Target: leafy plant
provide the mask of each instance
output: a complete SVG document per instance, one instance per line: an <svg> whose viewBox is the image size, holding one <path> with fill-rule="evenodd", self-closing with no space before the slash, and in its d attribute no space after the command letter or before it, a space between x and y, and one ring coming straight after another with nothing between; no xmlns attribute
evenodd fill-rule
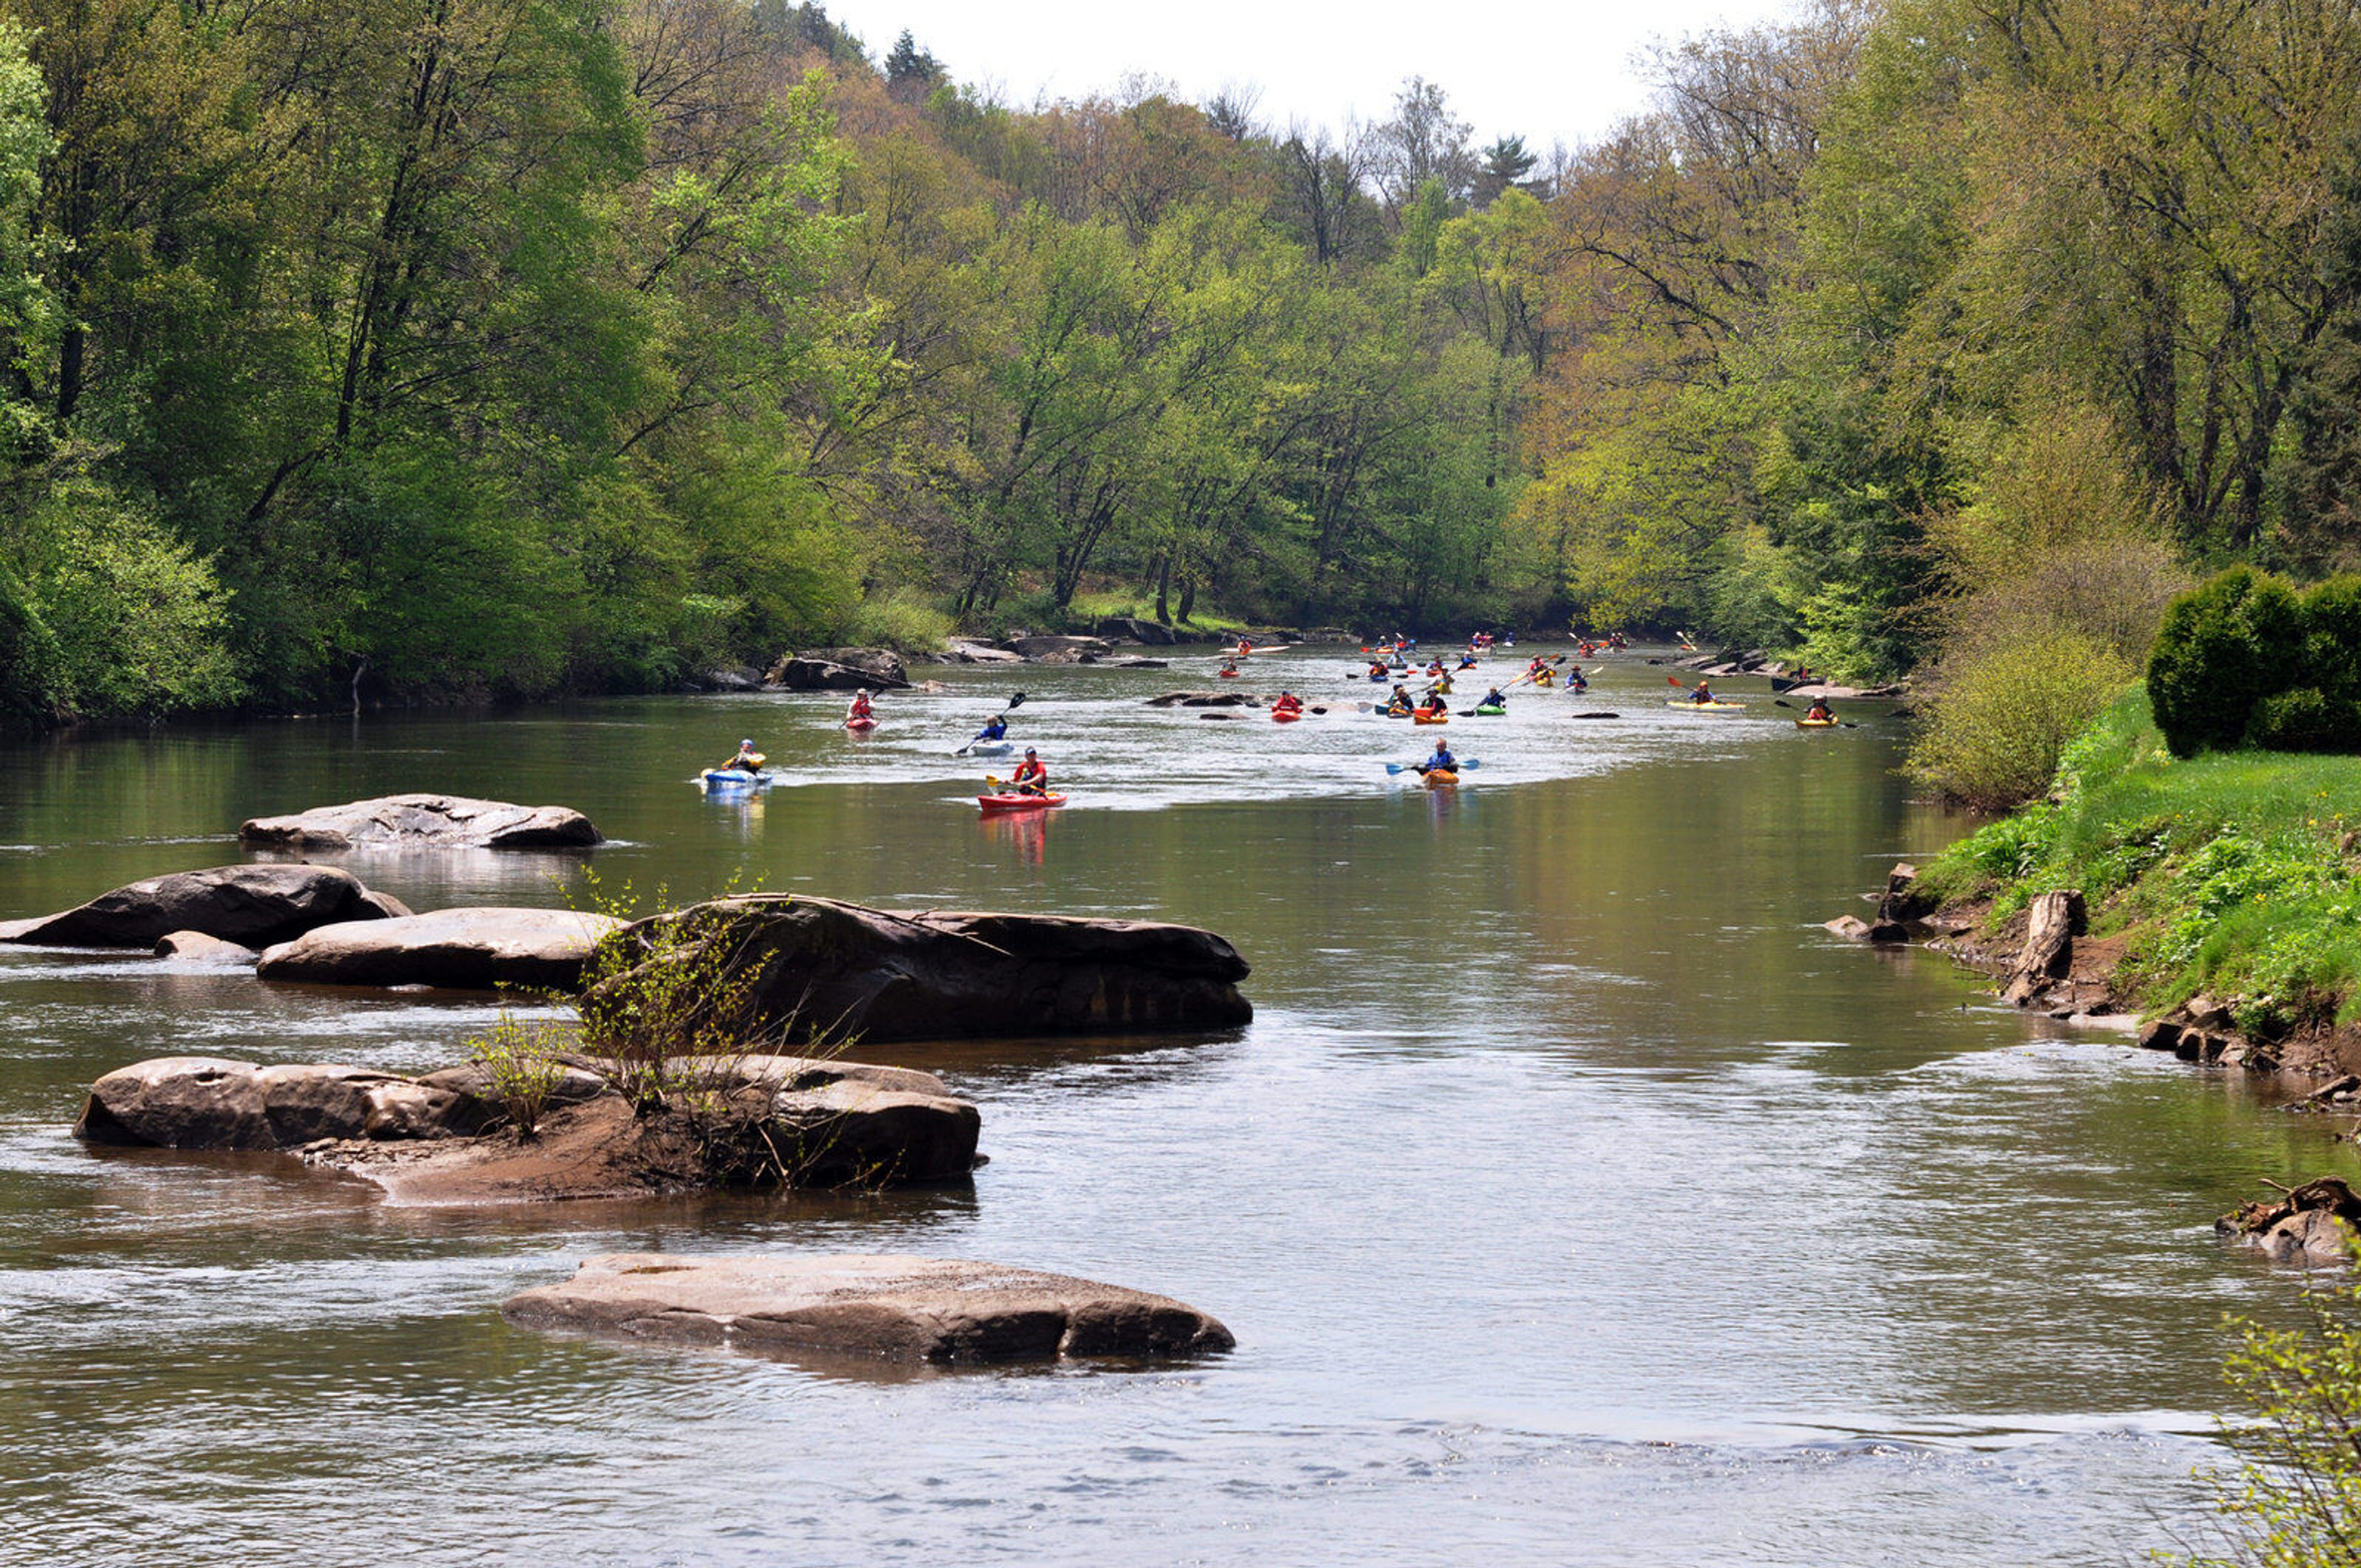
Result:
<svg viewBox="0 0 2361 1568"><path fill-rule="evenodd" d="M489 1032L468 1040L487 1074L490 1097L500 1108L506 1121L522 1138L535 1137L541 1121L564 1078L565 1064L560 1058L570 1042L566 1033L547 1022L522 1023L504 1009Z"/></svg>
<svg viewBox="0 0 2361 1568"><path fill-rule="evenodd" d="M2307 1292L2308 1321L2300 1328L2282 1331L2246 1321L2225 1370L2231 1387L2255 1411L2253 1419L2224 1422L2222 1439L2241 1462L2237 1482L2218 1499L2231 1535L2224 1555L2191 1558L2192 1568L2355 1568L2361 1563L2361 1284Z"/></svg>

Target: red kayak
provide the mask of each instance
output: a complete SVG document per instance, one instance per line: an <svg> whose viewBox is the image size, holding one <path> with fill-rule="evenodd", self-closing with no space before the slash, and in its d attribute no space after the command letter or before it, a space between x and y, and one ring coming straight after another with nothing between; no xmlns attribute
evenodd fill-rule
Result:
<svg viewBox="0 0 2361 1568"><path fill-rule="evenodd" d="M981 812L987 813L1047 809L1061 806L1067 797L1061 793L1037 795L1008 793L994 795L983 795L977 797Z"/></svg>
<svg viewBox="0 0 2361 1568"><path fill-rule="evenodd" d="M1302 718L1301 710L1275 710L1272 715L1274 722L1284 723L1297 721Z"/></svg>
<svg viewBox="0 0 2361 1568"><path fill-rule="evenodd" d="M844 727L849 730L859 732L875 728L877 721L873 718L855 717L846 719Z"/></svg>

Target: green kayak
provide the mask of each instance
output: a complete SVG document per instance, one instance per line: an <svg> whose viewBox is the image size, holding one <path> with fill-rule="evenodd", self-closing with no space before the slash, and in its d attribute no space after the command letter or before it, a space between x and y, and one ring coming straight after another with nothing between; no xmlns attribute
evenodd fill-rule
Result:
<svg viewBox="0 0 2361 1568"><path fill-rule="evenodd" d="M1505 707L1500 705L1480 705L1474 709L1475 716L1491 717L1505 716Z"/></svg>

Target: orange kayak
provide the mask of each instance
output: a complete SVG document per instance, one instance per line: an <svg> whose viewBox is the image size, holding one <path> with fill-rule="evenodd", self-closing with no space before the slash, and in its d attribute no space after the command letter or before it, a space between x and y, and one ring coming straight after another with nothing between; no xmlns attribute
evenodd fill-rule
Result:
<svg viewBox="0 0 2361 1568"><path fill-rule="evenodd" d="M1423 725L1432 725L1447 723L1449 714L1445 711L1428 711L1419 710L1412 713L1411 717L1415 724Z"/></svg>
<svg viewBox="0 0 2361 1568"><path fill-rule="evenodd" d="M1048 809L1061 806L1067 798L1061 792L1041 795L1010 794L983 795L977 797L981 812L987 813Z"/></svg>

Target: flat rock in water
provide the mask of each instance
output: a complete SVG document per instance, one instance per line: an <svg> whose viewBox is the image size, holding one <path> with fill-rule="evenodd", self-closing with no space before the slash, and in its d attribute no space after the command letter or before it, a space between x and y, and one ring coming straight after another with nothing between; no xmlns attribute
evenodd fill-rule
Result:
<svg viewBox="0 0 2361 1568"><path fill-rule="evenodd" d="M169 937L189 932L255 948L291 939L319 927L340 923L371 921L411 913L399 901L371 892L347 872L313 866L247 864L170 874L121 886L73 909L38 918L0 924L0 941L61 946L152 948Z"/></svg>
<svg viewBox="0 0 2361 1568"><path fill-rule="evenodd" d="M316 808L294 815L248 820L240 828L240 840L252 846L333 851L359 847L535 849L584 847L602 842L602 837L583 813L557 806L526 806L503 802L428 794L407 794Z"/></svg>
<svg viewBox="0 0 2361 1568"><path fill-rule="evenodd" d="M824 899L764 894L708 904L666 918L729 919L723 929L738 962L756 970L744 987L731 986L744 1014L730 1022L750 1030L776 1030L796 1040L856 1038L865 1043L952 1038L1020 1038L1074 1034L1123 1034L1235 1027L1251 1020L1252 1009L1236 986L1250 971L1231 944L1209 931L1162 923L938 911L905 916Z"/></svg>
<svg viewBox="0 0 2361 1568"><path fill-rule="evenodd" d="M258 960L259 953L257 949L212 937L201 932L184 930L169 934L157 943L153 952L158 957L233 967L251 967Z"/></svg>
<svg viewBox="0 0 2361 1568"><path fill-rule="evenodd" d="M611 916L573 910L524 908L459 908L378 921L321 927L262 953L257 971L264 980L360 986L420 985L447 989L485 990L506 987L571 991L580 983L583 966L600 939L625 923Z"/></svg>
<svg viewBox="0 0 2361 1568"><path fill-rule="evenodd" d="M1260 706L1260 698L1252 693L1234 691L1188 691L1170 693L1147 700L1147 706L1160 707L1219 707Z"/></svg>
<svg viewBox="0 0 2361 1568"><path fill-rule="evenodd" d="M1012 651L970 642L955 641L950 644L944 656L948 662L968 663L1020 663L1024 662L1022 655Z"/></svg>
<svg viewBox="0 0 2361 1568"><path fill-rule="evenodd" d="M525 1291L502 1304L502 1315L522 1326L577 1330L674 1344L719 1345L778 1354L807 1353L939 1365L976 1365L1104 1357L1137 1359L1201 1355L1230 1350L1235 1339L1217 1320L1176 1299L1065 1276L987 1263L896 1255L689 1257L667 1253L590 1257L570 1280Z"/></svg>
<svg viewBox="0 0 2361 1568"><path fill-rule="evenodd" d="M371 1089L407 1082L394 1075L343 1065L263 1066L241 1060L199 1057L174 1057L144 1061L106 1074L93 1085L73 1133L86 1142L106 1146L227 1150L261 1150L296 1147L319 1138L360 1136L368 1122Z"/></svg>

